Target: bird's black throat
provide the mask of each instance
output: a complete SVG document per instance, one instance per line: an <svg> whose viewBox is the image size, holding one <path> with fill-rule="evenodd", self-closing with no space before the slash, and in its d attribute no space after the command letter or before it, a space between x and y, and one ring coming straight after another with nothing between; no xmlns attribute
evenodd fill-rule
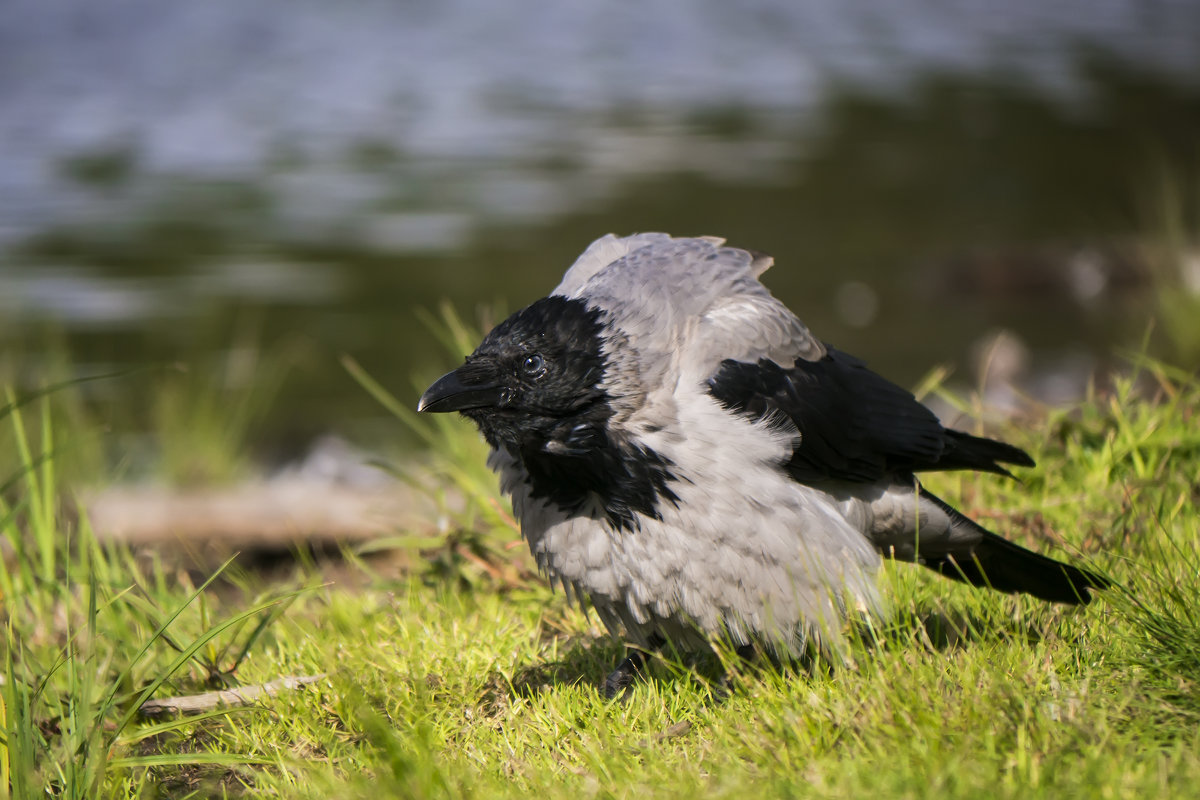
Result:
<svg viewBox="0 0 1200 800"><path fill-rule="evenodd" d="M669 486L675 479L670 461L652 449L641 446L615 443L599 428L586 435L590 440L586 447L566 452L551 452L544 449L524 449L519 457L527 473L532 497L545 499L570 515L591 513L593 498L597 498L609 523L619 530L636 531L639 527L637 514L661 520L660 504L664 501L676 504L679 499Z"/></svg>

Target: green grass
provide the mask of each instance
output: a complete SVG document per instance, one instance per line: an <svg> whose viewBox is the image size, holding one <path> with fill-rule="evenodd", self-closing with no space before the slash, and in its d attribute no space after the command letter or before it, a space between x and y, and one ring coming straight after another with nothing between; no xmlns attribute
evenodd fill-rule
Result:
<svg viewBox="0 0 1200 800"><path fill-rule="evenodd" d="M1082 611L971 589L904 565L888 565L881 579L894 607L887 619L850 629L852 665L828 671L731 666L738 675L731 696L713 690L721 655L685 665L661 658L623 703L605 703L595 688L622 653L593 618L519 572L496 568L498 558L528 568L528 559L480 472L481 448L471 428L448 420L428 432L437 454L430 467L469 498L464 510L446 510L442 533L405 532L390 544L429 552L428 567L388 579L367 556L346 555L367 577L367 589L319 583L321 575L301 564L286 585L265 588L233 566L198 588L186 574L95 543L84 520L66 513L52 458L38 459L57 442L50 408L38 400L4 414L22 456L0 513L5 543L1 779L11 797L530 797L851 797L1193 797L1200 782L1200 537L1195 507L1200 479L1200 382L1159 364L1142 363L1136 373L1071 410L1049 410L995 432L1031 450L1040 463L1017 483L981 476L936 476L930 488L996 529L1030 546L1098 563L1121 584ZM322 681L246 708L180 719L144 720L136 712L142 699L321 673Z"/></svg>
<svg viewBox="0 0 1200 800"><path fill-rule="evenodd" d="M4 629L0 643L3 671L0 675L0 796L92 798L110 786L115 775L132 771L148 759L162 765L227 764L255 761L243 754L218 752L137 754L148 735L163 736L193 723L178 720L149 728L133 726L141 704L174 679L221 681L234 671L289 594L263 600L242 591L242 603L222 617L215 617L216 597L206 591L223 569L194 589L187 580L169 580L161 567L142 568L128 551L102 547L92 535L85 516L72 519L61 499L54 455L60 445L52 423L49 391L18 398L8 391L0 416L9 423L20 467L2 483L7 498L0 498L0 542L5 547L0 579ZM147 786L148 773L142 769L133 778L138 791ZM33 420L25 419L30 406L36 409Z"/></svg>

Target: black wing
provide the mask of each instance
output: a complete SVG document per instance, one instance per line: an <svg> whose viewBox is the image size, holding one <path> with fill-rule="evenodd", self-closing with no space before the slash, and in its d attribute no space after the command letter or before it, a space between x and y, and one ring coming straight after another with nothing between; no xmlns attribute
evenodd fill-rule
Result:
<svg viewBox="0 0 1200 800"><path fill-rule="evenodd" d="M788 369L766 359L753 363L726 360L708 382L709 392L726 407L755 419L782 416L790 420L800 432L800 441L786 467L796 481L808 483L836 480L872 483L884 477L933 470L974 469L1009 475L1001 464L1032 466L1034 462L1025 452L1011 445L944 428L932 412L916 400L912 394L869 370L862 361L828 347L828 355L817 361L798 360Z"/></svg>

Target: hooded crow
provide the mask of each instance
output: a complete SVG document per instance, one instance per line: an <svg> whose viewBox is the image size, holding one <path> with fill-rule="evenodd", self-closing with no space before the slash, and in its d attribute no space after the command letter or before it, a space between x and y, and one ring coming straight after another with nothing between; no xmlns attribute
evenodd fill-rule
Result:
<svg viewBox="0 0 1200 800"><path fill-rule="evenodd" d="M492 330L461 367L437 380L419 400L419 412L459 412L474 421L492 449L490 459L538 565L567 595L589 600L610 632L637 645L605 683L610 696L632 681L644 655L668 642L683 652L701 649L716 636L740 647L756 645L787 657L814 647L836 651L839 631L849 609L877 613L882 609L875 578L881 556L915 562L956 580L1069 604L1084 604L1109 582L1098 575L1026 550L984 529L922 487L917 472L968 469L1010 475L1004 465L1033 466L1032 458L1014 446L947 428L910 393L869 370L864 363L823 343L758 281L773 259L708 237L679 238L649 233L598 239L582 254L550 295L517 312Z"/></svg>

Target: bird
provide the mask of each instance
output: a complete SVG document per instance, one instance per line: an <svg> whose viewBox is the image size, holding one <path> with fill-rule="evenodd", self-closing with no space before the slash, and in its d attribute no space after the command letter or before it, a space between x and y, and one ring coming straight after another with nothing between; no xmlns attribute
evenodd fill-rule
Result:
<svg viewBox="0 0 1200 800"><path fill-rule="evenodd" d="M1059 603L1084 605L1110 582L1097 573L1035 553L987 530L922 486L919 473L970 469L1012 477L1009 467L1033 467L1034 460L1017 446L949 428L911 394L815 336L759 279L774 259L762 253L726 245L723 238L641 233L598 238L581 254L551 293L516 312L491 330L464 363L429 386L417 403L420 412L457 412L474 422L490 447L489 460L541 572L570 599L590 604L611 634L631 647L603 685L609 698L633 684L649 654L669 644L678 652L695 652L721 639L744 652L764 651L784 658L837 650L849 616L885 612L876 577L883 558L914 562L957 581Z"/></svg>

